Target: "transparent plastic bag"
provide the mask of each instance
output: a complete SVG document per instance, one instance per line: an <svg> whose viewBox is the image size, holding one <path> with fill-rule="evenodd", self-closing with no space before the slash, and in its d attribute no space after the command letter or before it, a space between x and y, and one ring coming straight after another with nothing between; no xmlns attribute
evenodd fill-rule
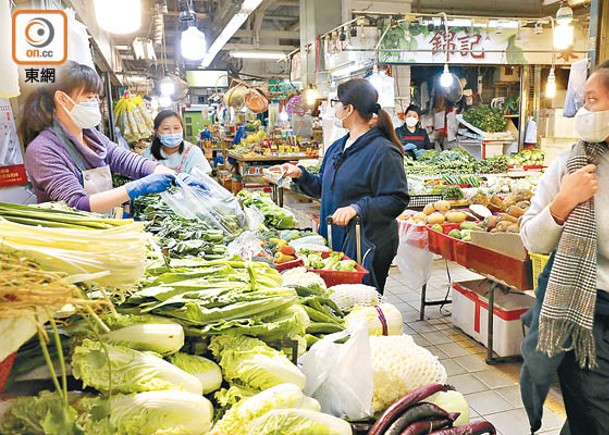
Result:
<svg viewBox="0 0 609 435"><path fill-rule="evenodd" d="M236 216L240 225L246 225L246 217L236 197L229 191L223 187L209 175L203 172L200 168L196 167L192 170L191 175L204 184L211 197L215 200L215 207L219 208L222 212L232 213Z"/></svg>
<svg viewBox="0 0 609 435"><path fill-rule="evenodd" d="M400 224L400 236L398 249L396 259L396 263L402 275L406 277L407 287L413 290L419 289L431 279L432 270L433 254L429 250L428 230L423 226L408 224Z"/></svg>
<svg viewBox="0 0 609 435"><path fill-rule="evenodd" d="M229 256L239 255L242 258L250 260L261 255L266 257L270 256L272 260L272 255L264 250L261 245L261 240L257 237L255 233L246 230L227 246L227 252Z"/></svg>
<svg viewBox="0 0 609 435"><path fill-rule="evenodd" d="M255 207L244 207L245 211L246 220L249 231L256 232L263 223L265 218L263 214Z"/></svg>
<svg viewBox="0 0 609 435"><path fill-rule="evenodd" d="M308 379L304 390L305 394L319 401L322 411L337 417L354 419L365 418L372 415L373 382L370 345L368 327L364 321L355 322L352 329L329 335L316 342L301 359L302 370ZM350 337L343 345L335 342L345 337Z"/></svg>
<svg viewBox="0 0 609 435"><path fill-rule="evenodd" d="M222 230L226 237L233 238L239 233L240 225L238 218L231 209L223 207L224 200L214 197L211 191L189 186L176 177L176 183L179 189L174 192L165 191L161 193L161 197L173 211L187 219L197 219L211 228Z"/></svg>

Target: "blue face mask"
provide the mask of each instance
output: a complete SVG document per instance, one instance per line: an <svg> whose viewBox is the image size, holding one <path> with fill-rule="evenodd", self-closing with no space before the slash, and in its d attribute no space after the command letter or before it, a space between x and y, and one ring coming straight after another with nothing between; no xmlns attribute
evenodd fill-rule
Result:
<svg viewBox="0 0 609 435"><path fill-rule="evenodd" d="M161 143L165 146L169 148L174 148L180 145L183 141L183 133L177 133L175 134L171 134L159 135L159 139Z"/></svg>

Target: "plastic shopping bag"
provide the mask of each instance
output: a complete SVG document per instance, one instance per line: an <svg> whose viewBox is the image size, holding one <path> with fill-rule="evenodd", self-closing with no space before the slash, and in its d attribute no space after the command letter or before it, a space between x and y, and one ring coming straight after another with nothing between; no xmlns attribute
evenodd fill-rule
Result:
<svg viewBox="0 0 609 435"><path fill-rule="evenodd" d="M432 270L433 255L429 250L428 232L426 228L422 226L405 223L400 222L400 237L396 260L397 266L401 273L406 279L406 286L412 290L419 289L431 279Z"/></svg>
<svg viewBox="0 0 609 435"><path fill-rule="evenodd" d="M342 418L356 419L370 417L373 412L372 407L373 383L370 346L368 328L365 322L356 322L352 329L329 335L314 344L310 349L301 359L302 369L307 378L307 382L304 390L305 394L316 399L320 404L323 412ZM344 344L338 344L336 341L346 337L350 337Z"/></svg>

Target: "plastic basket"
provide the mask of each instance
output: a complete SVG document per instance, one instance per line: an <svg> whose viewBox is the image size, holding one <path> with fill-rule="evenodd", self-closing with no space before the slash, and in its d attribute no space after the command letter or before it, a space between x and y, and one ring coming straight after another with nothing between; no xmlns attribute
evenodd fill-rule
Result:
<svg viewBox="0 0 609 435"><path fill-rule="evenodd" d="M342 271L326 270L308 269L308 271L318 274L324 281L327 287L329 288L336 285L345 284L357 284L361 283L363 279L369 272L357 263L355 271ZM328 252L321 253L323 259L325 259L331 254ZM342 260L349 260L350 258L346 256L343 256Z"/></svg>
<svg viewBox="0 0 609 435"><path fill-rule="evenodd" d="M13 363L16 357L16 353L13 353L5 358L0 364L0 395L3 391L10 374L12 367L13 367Z"/></svg>
<svg viewBox="0 0 609 435"><path fill-rule="evenodd" d="M533 253L529 253L529 257L531 258L532 263L532 267L533 283L534 287L537 287L537 283L539 276L544 269L550 257L549 255L539 254Z"/></svg>
<svg viewBox="0 0 609 435"><path fill-rule="evenodd" d="M304 264L302 259L297 257L296 259L288 262L278 264L274 264L275 267L277 271L281 272L294 268L303 266Z"/></svg>
<svg viewBox="0 0 609 435"><path fill-rule="evenodd" d="M429 204L443 199L442 195L437 195L411 195L408 205L408 208L423 208Z"/></svg>

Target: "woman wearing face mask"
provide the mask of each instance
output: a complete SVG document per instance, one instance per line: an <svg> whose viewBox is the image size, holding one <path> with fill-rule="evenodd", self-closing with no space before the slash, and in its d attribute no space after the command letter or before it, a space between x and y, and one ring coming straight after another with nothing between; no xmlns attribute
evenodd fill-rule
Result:
<svg viewBox="0 0 609 435"><path fill-rule="evenodd" d="M362 220L364 237L371 246L375 246L371 267L372 276L365 278L366 283L376 285L382 293L391 263L396 254L398 245L398 230L396 218L406 208L409 198L406 178L403 165L403 152L401 144L395 134L390 116L378 104L378 93L366 79L353 79L338 86L337 99L333 100L335 125L348 130L349 134L334 142L325 155L318 175L310 174L304 167L287 164L273 170L286 170L285 175L294 179L298 187L311 196L321 198L320 235L327 237L326 217L332 216L334 223L332 233L334 250L342 251L355 258L348 240L353 240L345 228L356 215ZM371 123L374 114L378 116L376 123Z"/></svg>
<svg viewBox="0 0 609 435"><path fill-rule="evenodd" d="M554 377L554 372L558 372L566 408L569 428L572 435L609 434L609 150L609 62L605 62L592 73L585 86L585 103L575 116L575 129L581 140L568 151L558 156L544 174L528 211L521 220L521 234L524 244L531 252L553 254L538 282L536 304L530 312L531 327L522 348L525 363L521 376L521 392L533 432L541 426L541 408Z"/></svg>
<svg viewBox="0 0 609 435"><path fill-rule="evenodd" d="M416 151L433 149L434 147L430 140L426 130L420 126L421 109L416 105L412 104L406 109L405 116L405 123L396 129L396 134L407 152L413 152L417 155Z"/></svg>
<svg viewBox="0 0 609 435"><path fill-rule="evenodd" d="M95 71L87 66L69 61L58 70L56 82L37 89L27 99L19 129L26 146L25 164L38 202L53 201L65 201L69 206L86 211L103 212L143 194L162 192L169 187L174 178L174 171L160 164L152 162L113 143L95 128L101 121L98 97L101 89L101 80ZM117 188L112 188L112 171L135 180Z"/></svg>
<svg viewBox="0 0 609 435"><path fill-rule="evenodd" d="M171 110L163 110L157 115L154 121L154 129L155 137L150 147L144 152L143 156L148 159L161 162L166 166L174 170L179 173L182 172L189 174L196 168L200 169L203 173L207 174L211 173L211 166L199 148L185 141L183 137L183 123L179 114Z"/></svg>

